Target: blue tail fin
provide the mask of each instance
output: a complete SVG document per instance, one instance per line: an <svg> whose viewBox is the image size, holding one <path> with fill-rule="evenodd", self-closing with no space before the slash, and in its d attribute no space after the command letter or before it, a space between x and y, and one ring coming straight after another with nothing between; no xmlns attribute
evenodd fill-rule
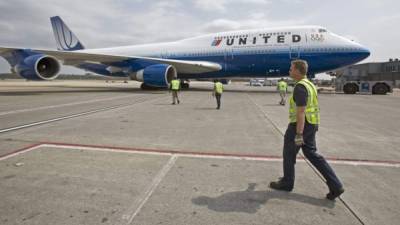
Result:
<svg viewBox="0 0 400 225"><path fill-rule="evenodd" d="M57 48L58 50L71 51L80 50L84 49L84 45L80 42L76 36L68 27L59 16L55 16L50 18L52 25L55 38L55 39L57 43Z"/></svg>

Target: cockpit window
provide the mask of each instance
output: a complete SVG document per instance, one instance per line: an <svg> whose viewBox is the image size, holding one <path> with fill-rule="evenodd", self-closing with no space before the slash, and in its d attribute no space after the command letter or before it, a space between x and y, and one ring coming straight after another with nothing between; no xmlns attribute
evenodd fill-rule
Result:
<svg viewBox="0 0 400 225"><path fill-rule="evenodd" d="M319 31L318 29L319 33L326 33L328 31L325 29L319 29Z"/></svg>

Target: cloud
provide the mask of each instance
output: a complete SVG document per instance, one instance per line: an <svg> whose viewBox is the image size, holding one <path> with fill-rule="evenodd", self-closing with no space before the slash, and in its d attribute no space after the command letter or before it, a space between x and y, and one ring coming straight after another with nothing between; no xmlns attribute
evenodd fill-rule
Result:
<svg viewBox="0 0 400 225"><path fill-rule="evenodd" d="M269 19L267 14L263 13L256 13L247 17L249 18L235 20L233 19L226 19L222 18L216 19L210 22L203 25L201 30L207 33L218 32L233 30L251 29L264 28L279 27L284 26L303 25L306 23L306 19L300 20L275 20Z"/></svg>
<svg viewBox="0 0 400 225"><path fill-rule="evenodd" d="M240 5L244 6L253 5L265 5L270 3L270 1L268 0L245 0L247 1L239 0L194 0L194 4L197 8L205 11L209 11L226 12L230 6L236 6Z"/></svg>
<svg viewBox="0 0 400 225"><path fill-rule="evenodd" d="M154 0L150 1L140 0L89 0L85 1L75 0L15 0L11 1L0 0L0 46L6 46L55 49L56 45L52 33L49 17L59 14L87 47L94 48L172 41L204 34L231 30L248 29L310 24L322 25L339 34L355 38L365 45L370 46L373 53L369 60L385 60L390 57L399 57L400 47L397 43L400 38L400 32L397 32L399 17L398 10L400 2L393 0L367 0L362 2L341 0L321 3L316 0L220 0ZM0 64L0 72L9 70L8 66Z"/></svg>

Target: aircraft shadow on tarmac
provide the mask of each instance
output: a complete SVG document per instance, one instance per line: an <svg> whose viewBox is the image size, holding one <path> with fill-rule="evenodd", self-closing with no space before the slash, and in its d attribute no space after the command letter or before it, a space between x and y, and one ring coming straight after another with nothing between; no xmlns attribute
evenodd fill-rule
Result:
<svg viewBox="0 0 400 225"><path fill-rule="evenodd" d="M330 201L326 199L320 199L296 193L290 193L279 191L255 191L255 186L258 184L251 183L246 191L241 191L225 193L220 196L216 197L212 197L202 196L192 199L192 203L198 205L203 206L207 206L211 210L218 212L240 212L252 214L256 213L261 207L261 205L265 205L271 199L278 199L291 201L295 201L316 206L327 208L334 208L334 202Z"/></svg>

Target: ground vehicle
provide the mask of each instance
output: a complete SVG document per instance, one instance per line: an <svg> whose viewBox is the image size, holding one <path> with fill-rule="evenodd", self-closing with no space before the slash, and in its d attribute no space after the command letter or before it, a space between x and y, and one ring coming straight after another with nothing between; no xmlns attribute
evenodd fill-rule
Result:
<svg viewBox="0 0 400 225"><path fill-rule="evenodd" d="M336 75L336 91L342 91L346 94L354 94L358 92L375 94L384 95L388 93L393 91L393 88L398 80L400 80L400 62L396 59L394 60L389 60L388 62L376 63L368 63L355 65L343 68L339 70L335 71L334 75Z"/></svg>
<svg viewBox="0 0 400 225"><path fill-rule="evenodd" d="M257 79L250 79L249 85L252 86L263 86L263 82L264 84L263 80Z"/></svg>

